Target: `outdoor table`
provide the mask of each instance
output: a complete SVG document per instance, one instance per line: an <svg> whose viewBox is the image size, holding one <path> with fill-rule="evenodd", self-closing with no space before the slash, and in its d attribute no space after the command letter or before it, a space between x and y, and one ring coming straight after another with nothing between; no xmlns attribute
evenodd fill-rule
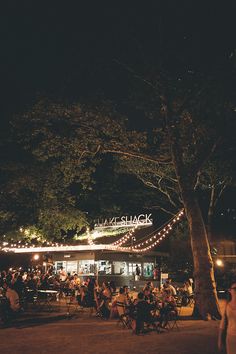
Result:
<svg viewBox="0 0 236 354"><path fill-rule="evenodd" d="M37 292L42 293L50 294L51 295L55 295L59 293L57 290L43 290L39 289L38 291L37 289Z"/></svg>
<svg viewBox="0 0 236 354"><path fill-rule="evenodd" d="M50 311L52 310L51 300L52 301L53 299L59 301L59 292L55 290L40 290L40 289L36 291L37 296L36 305L38 305L41 309L45 307Z"/></svg>

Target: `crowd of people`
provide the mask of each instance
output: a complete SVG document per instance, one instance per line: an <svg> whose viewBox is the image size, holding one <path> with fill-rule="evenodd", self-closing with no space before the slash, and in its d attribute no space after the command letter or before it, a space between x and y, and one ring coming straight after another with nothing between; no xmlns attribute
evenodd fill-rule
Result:
<svg viewBox="0 0 236 354"><path fill-rule="evenodd" d="M56 275L51 271L44 273L38 270L29 272L20 271L2 271L0 274L0 318L4 319L12 315L17 313L24 307L25 301L30 301L33 295L42 290L56 290L59 296L66 298L72 298L82 307L88 307L96 310L96 316L106 319L116 317L125 321L136 334L141 334L144 330L144 323L155 326L158 323L159 328L163 328L167 325L169 313L177 317L178 313L177 303L178 299L182 299L180 305L186 306L193 296L193 281L190 279L184 283L182 287L177 287L173 285L171 279L166 279L160 288L154 286L152 281L147 281L141 292L130 291L129 287L125 285L118 289L114 281L104 282L100 286L95 278L89 276L82 279L76 274L68 275L62 267ZM234 353L236 333L236 283L234 280L229 289L230 298L226 304L222 319L220 326L219 339L218 343L219 349L226 347L229 354Z"/></svg>
<svg viewBox="0 0 236 354"><path fill-rule="evenodd" d="M14 271L2 271L0 275L0 292L3 298L7 299L7 311L14 314L24 307L26 302L32 300L33 296L40 290L45 290L49 289L57 291L60 297L65 298L69 297L75 299L81 307L88 307L96 310L96 315L105 319L112 317L119 317L125 315L129 316L135 324L135 330L137 334L142 330L144 322L153 323L158 309L159 319L159 324L164 326L163 319L168 312L177 313L177 306L176 301L177 295L181 293L182 298L189 296L192 291L190 282L186 282L183 287L177 289L171 284L171 279L167 279L161 289L154 287L153 283L149 281L139 293L130 291L127 285L118 289L114 281L104 282L100 286L94 277L86 277L82 279L76 274L68 275L62 267L56 275L51 271L44 273L38 270L32 272ZM1 303L1 313L6 312L6 304L3 300Z"/></svg>

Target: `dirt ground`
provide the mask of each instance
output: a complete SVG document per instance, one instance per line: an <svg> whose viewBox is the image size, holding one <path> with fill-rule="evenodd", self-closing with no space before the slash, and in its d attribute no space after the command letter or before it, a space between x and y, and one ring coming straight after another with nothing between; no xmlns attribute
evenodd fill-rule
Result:
<svg viewBox="0 0 236 354"><path fill-rule="evenodd" d="M9 327L0 327L0 343L1 353L21 354L58 353L68 354L71 353L117 353L174 354L217 354L217 334L219 321L206 321L192 320L187 317L191 312L191 308L184 308L182 315L184 315L183 319L179 322L179 330L165 331L161 334L151 331L146 334L137 336L127 329L122 329L118 328L116 319L106 321L91 315L86 311L82 313L77 313L69 319L66 315L66 309L61 308L59 312L53 312L49 314L41 312L26 314Z"/></svg>

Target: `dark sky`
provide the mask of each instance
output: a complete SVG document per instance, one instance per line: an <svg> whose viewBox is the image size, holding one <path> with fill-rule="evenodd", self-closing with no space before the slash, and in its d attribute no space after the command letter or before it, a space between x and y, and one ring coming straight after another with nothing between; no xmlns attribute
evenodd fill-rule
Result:
<svg viewBox="0 0 236 354"><path fill-rule="evenodd" d="M1 8L1 77L2 119L7 121L10 113L16 112L30 104L35 97L41 94L64 98L91 97L96 94L104 93L113 97L121 97L124 87L121 70L113 60L118 60L140 69L154 66L161 60L163 65L179 73L183 69L209 71L214 66L221 65L226 61L235 48L235 23L236 3L232 1L217 2L213 1L174 1L164 1L122 2L112 1L108 2L74 1L59 2L53 1L41 2L8 0Z"/></svg>
<svg viewBox="0 0 236 354"><path fill-rule="evenodd" d="M8 122L12 114L28 108L41 95L63 100L91 100L95 97L105 97L121 102L126 100L128 93L127 72L117 61L124 63L142 73L151 72L158 66L171 71L177 76L187 71L197 71L207 74L215 70L228 69L229 59L236 48L235 38L236 30L236 1L192 1L188 0L178 1L171 0L153 1L82 1L18 1L7 0L1 7L0 18L0 33L1 37L0 62L1 78L0 82L1 94L1 131L8 134Z"/></svg>

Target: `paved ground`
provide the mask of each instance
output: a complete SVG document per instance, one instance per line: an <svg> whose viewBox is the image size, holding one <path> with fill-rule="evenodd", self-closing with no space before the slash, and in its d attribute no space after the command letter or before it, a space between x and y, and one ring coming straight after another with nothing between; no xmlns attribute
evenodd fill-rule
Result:
<svg viewBox="0 0 236 354"><path fill-rule="evenodd" d="M180 329L159 334L153 332L140 336L133 335L130 330L125 330L117 328L117 320L111 320L105 321L95 317L90 317L88 313L80 313L70 319L67 318L65 311L62 308L60 312L54 312L50 314L36 312L33 317L29 315L17 321L13 327L0 329L0 343L1 353L21 354L58 353L66 354L79 352L84 354L91 353L133 353L137 354L141 353L150 354L217 354L217 333L219 321L195 321L187 319L179 321ZM189 314L190 309L184 309L184 315Z"/></svg>

